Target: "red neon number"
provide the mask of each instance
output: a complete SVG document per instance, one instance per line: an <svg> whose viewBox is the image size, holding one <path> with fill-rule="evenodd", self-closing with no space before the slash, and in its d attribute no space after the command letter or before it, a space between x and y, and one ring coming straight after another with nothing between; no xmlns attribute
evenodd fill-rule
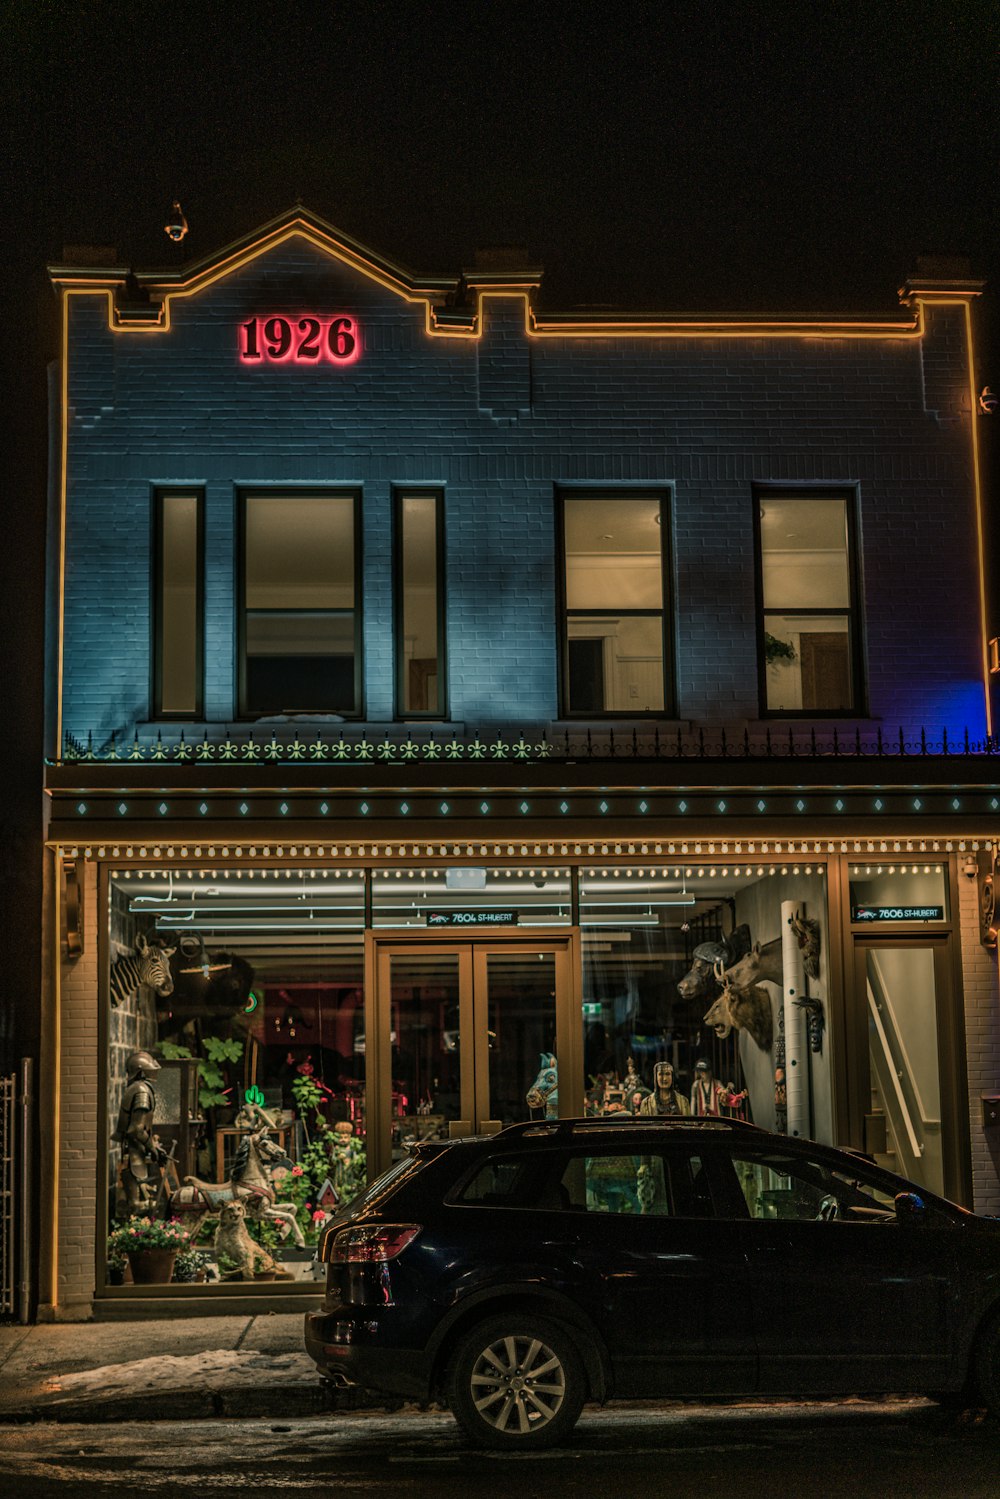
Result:
<svg viewBox="0 0 1000 1499"><path fill-rule="evenodd" d="M311 315L294 318L276 315L268 317L253 317L239 325L238 353L241 363L295 363L315 366L322 362L344 365L354 362L360 356L360 338L355 318L344 315L322 318Z"/></svg>

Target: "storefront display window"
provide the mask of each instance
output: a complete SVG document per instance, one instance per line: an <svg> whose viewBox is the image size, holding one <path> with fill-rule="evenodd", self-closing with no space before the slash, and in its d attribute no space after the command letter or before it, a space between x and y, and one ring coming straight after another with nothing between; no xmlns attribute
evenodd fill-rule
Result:
<svg viewBox="0 0 1000 1499"><path fill-rule="evenodd" d="M945 868L940 862L874 863L869 860L865 863L855 862L850 865L850 902L852 923L886 922L918 924L944 921L948 914Z"/></svg>
<svg viewBox="0 0 1000 1499"><path fill-rule="evenodd" d="M583 941L583 1050L587 1111L596 1115L650 1113L739 1117L767 1128L828 1141L832 1139L832 1085L827 1041L828 933L825 870L821 865L690 864L643 868L585 868L580 871L580 919ZM794 972L801 1002L786 1011L782 998L786 972Z"/></svg>
<svg viewBox="0 0 1000 1499"><path fill-rule="evenodd" d="M110 1281L126 1273L121 1244L150 1235L141 1220L180 1220L191 1255L160 1269L163 1279L207 1278L208 1286L231 1280L304 1281L312 1276L315 1243L324 1220L364 1189L366 1125L364 993L364 877L356 871L302 869L254 870L230 867L220 870L132 870L112 873L108 892L109 1002L107 1015L108 1219Z"/></svg>
<svg viewBox="0 0 1000 1499"><path fill-rule="evenodd" d="M454 937L465 927L503 928L570 925L572 906L570 870L566 869L537 868L440 867L427 869L401 868L374 871L372 879L372 918L374 927L400 927L435 928Z"/></svg>

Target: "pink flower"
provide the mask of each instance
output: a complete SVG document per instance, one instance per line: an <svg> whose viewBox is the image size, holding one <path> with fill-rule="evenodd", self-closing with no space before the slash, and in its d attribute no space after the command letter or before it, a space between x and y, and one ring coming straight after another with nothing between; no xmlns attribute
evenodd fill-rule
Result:
<svg viewBox="0 0 1000 1499"><path fill-rule="evenodd" d="M312 1222L317 1223L324 1221L327 1215L321 1210L317 1210L312 1213Z"/></svg>
<svg viewBox="0 0 1000 1499"><path fill-rule="evenodd" d="M300 1177L304 1174L301 1166L295 1165L291 1168L291 1175L294 1177Z"/></svg>

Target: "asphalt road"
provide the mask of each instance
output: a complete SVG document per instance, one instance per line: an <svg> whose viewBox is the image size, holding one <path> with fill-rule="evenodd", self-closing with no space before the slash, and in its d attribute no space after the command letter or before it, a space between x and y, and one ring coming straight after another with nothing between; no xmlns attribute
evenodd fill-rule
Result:
<svg viewBox="0 0 1000 1499"><path fill-rule="evenodd" d="M140 1494L146 1499L211 1498L237 1493L406 1499L498 1499L557 1499L576 1494L615 1499L652 1494L678 1499L735 1496L739 1499L941 1499L995 1499L1000 1491L1000 1425L946 1415L921 1401L879 1404L788 1405L753 1407L617 1407L586 1412L568 1445L534 1457L477 1454L465 1445L448 1415L432 1413L342 1415L287 1421L269 1420L131 1423L121 1427L40 1424L0 1427L0 1493L7 1499L104 1499L105 1495Z"/></svg>

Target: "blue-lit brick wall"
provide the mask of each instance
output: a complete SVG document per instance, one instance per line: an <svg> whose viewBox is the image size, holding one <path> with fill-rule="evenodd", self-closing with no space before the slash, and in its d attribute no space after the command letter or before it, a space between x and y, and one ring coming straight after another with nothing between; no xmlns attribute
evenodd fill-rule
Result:
<svg viewBox="0 0 1000 1499"><path fill-rule="evenodd" d="M671 487L678 715L697 724L755 725L758 713L753 566L753 483L818 483L859 486L870 719L861 727L984 733L975 525L961 308L935 309L924 345L902 340L615 339L526 341L518 302L487 303L488 336L481 342L427 336L422 311L305 243L273 251L186 301L174 300L170 332L110 332L103 297L71 298L64 698L64 728L80 737L130 733L149 719L151 493L154 485L203 485L206 497L206 720L213 729L235 717L235 490L240 485L345 484L363 489L365 717L371 723L392 720L393 666L390 513L392 485L443 485L445 492L450 715L469 727L546 725L558 717L553 493L558 484L659 485ZM353 311L365 332L362 358L347 368L241 367L236 360L237 326L252 314Z"/></svg>

